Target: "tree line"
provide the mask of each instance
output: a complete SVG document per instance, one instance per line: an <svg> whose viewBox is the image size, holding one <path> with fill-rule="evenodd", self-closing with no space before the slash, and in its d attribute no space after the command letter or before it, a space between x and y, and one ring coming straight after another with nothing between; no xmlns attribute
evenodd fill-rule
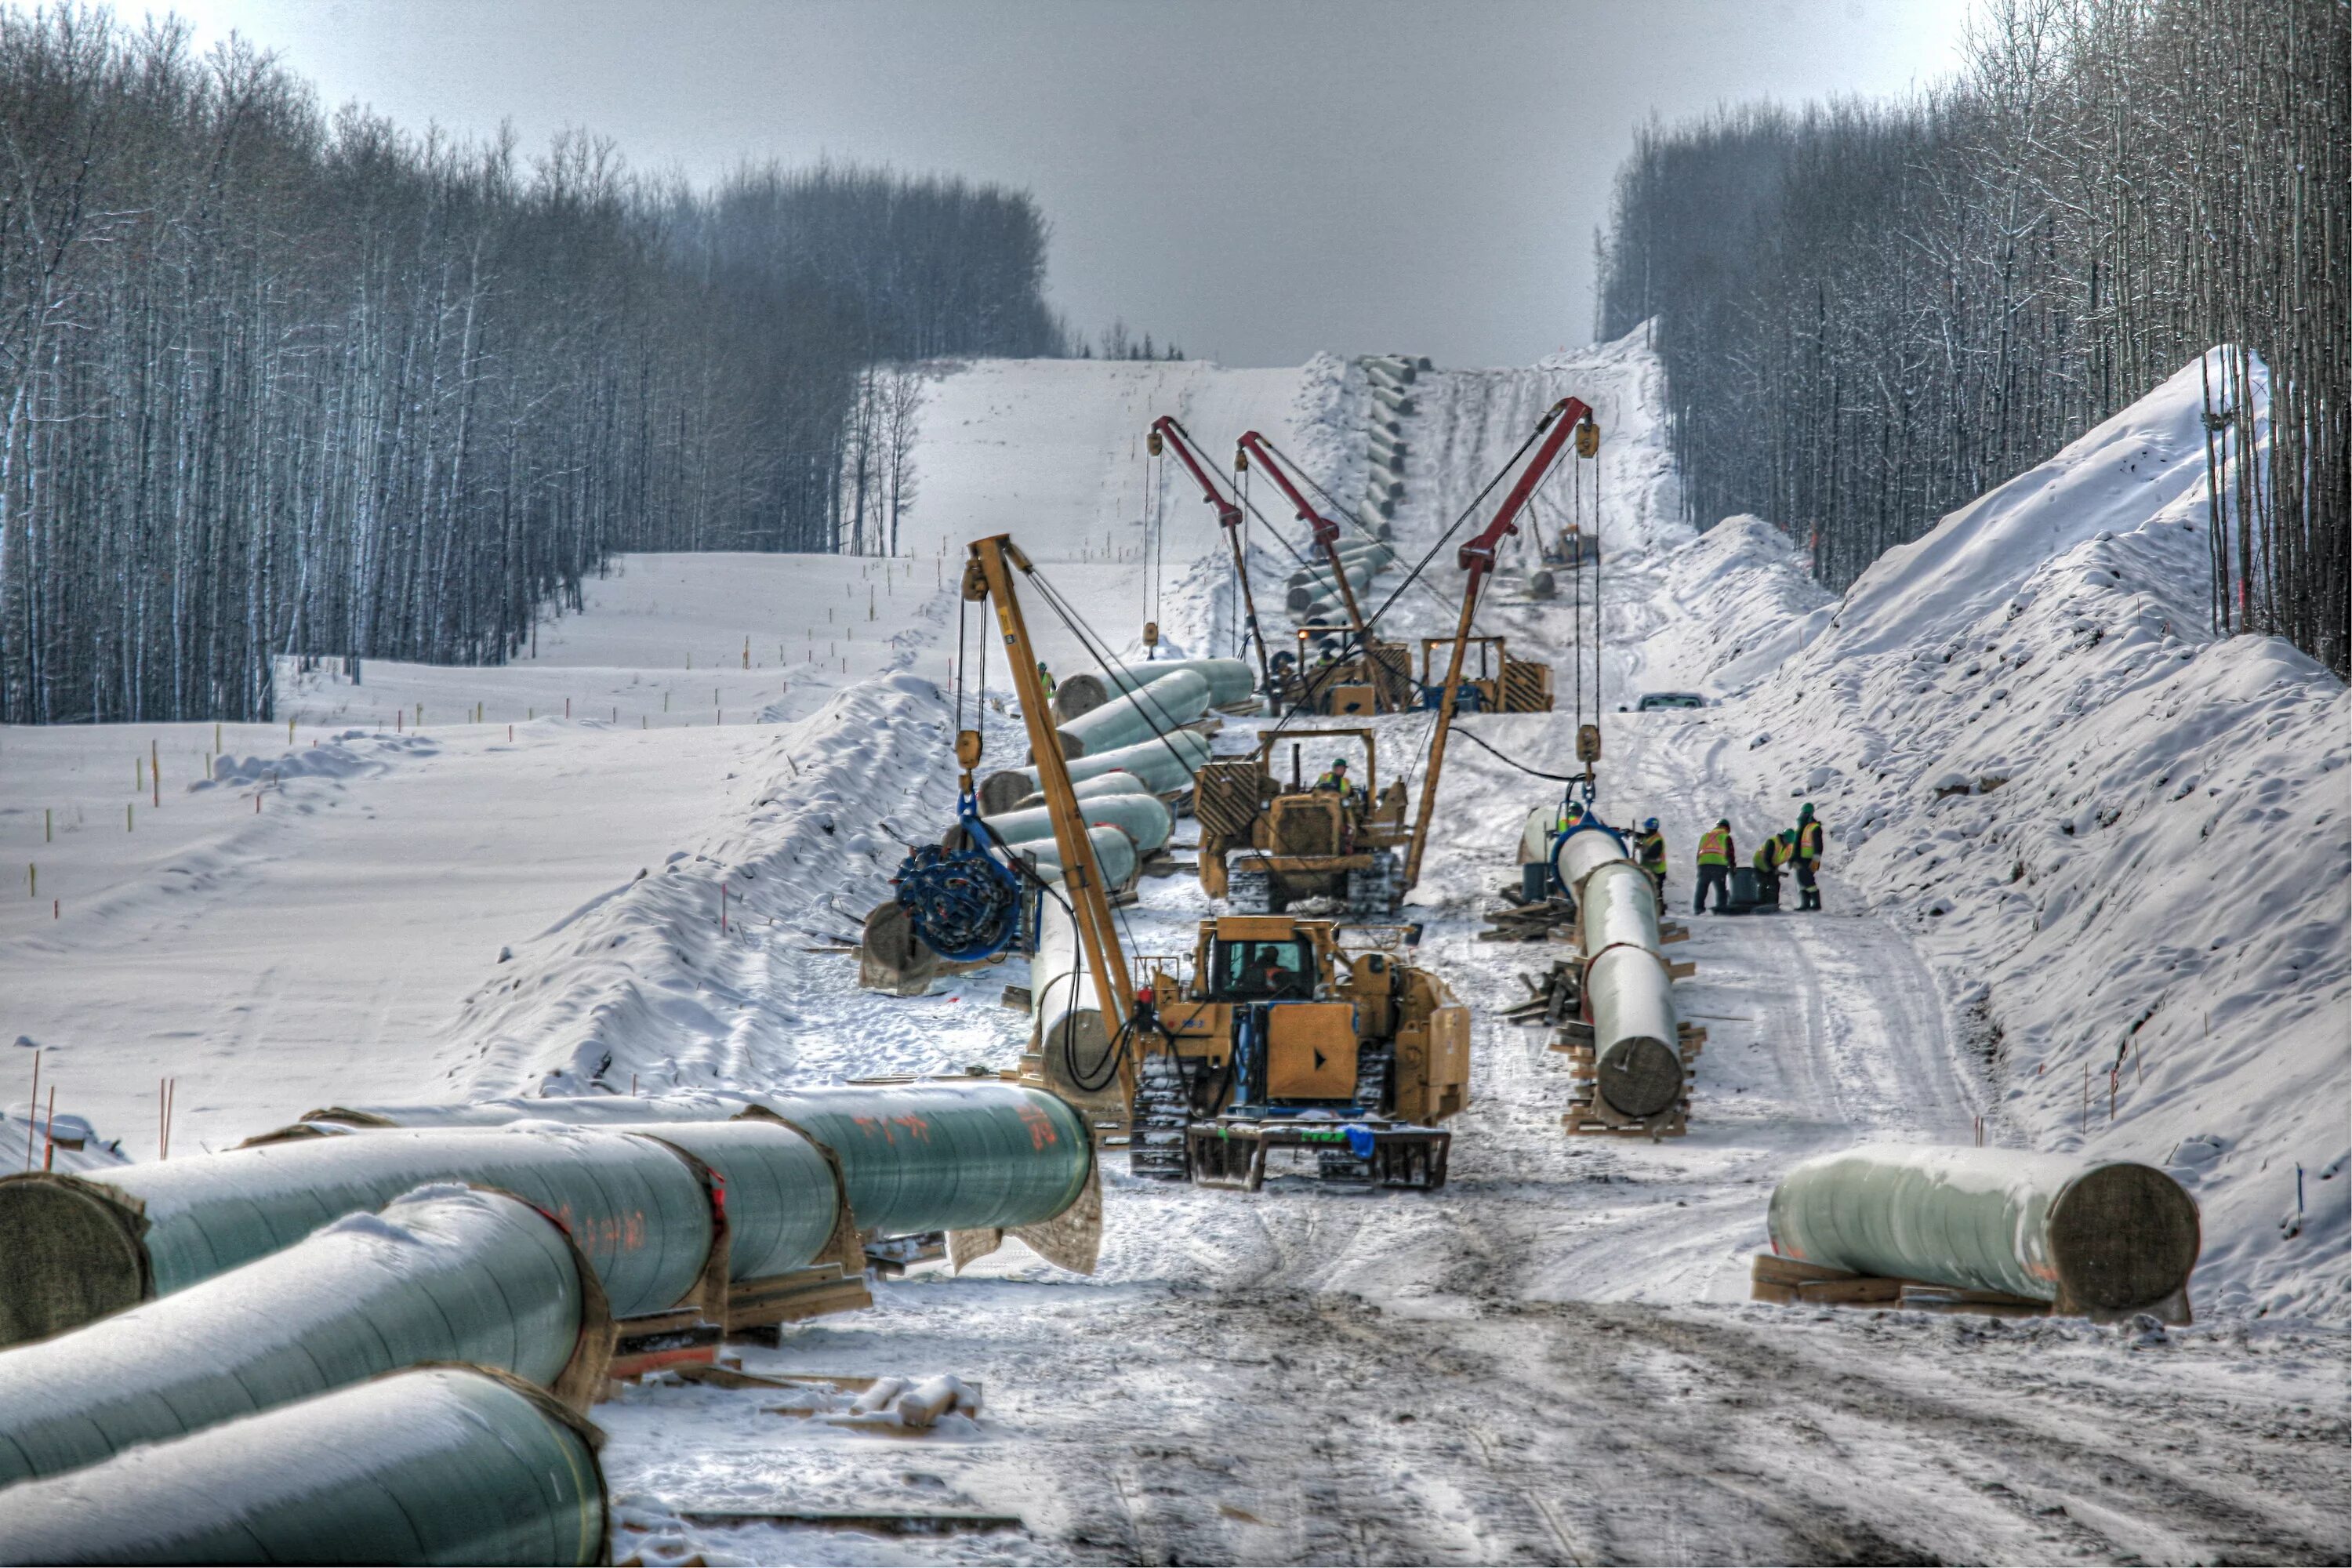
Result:
<svg viewBox="0 0 2352 1568"><path fill-rule="evenodd" d="M2279 633L2342 675L2352 674L2352 8L2339 0L2000 0L1976 17L1959 79L1899 101L1731 109L1698 123L1639 132L1599 247L1598 330L1613 337L1652 318L1669 386L1672 436L1694 519L1759 512L1811 548L1817 575L1841 589L1887 547L1921 535L1944 513L2031 466L2217 344L2224 349L2206 383L2207 432L2211 466L2211 613L2215 630ZM2261 448L2250 416L2266 383L2269 422Z"/></svg>
<svg viewBox="0 0 2352 1568"><path fill-rule="evenodd" d="M577 608L582 580L615 551L883 549L912 489L907 458L919 389L905 363L945 356L1064 354L1072 337L1044 300L1047 223L1025 193L866 168L746 166L708 188L632 175L610 142L570 133L532 157L504 136L478 145L406 132L355 108L327 113L307 84L268 57L236 43L200 55L176 20L128 27L103 11L0 11L0 721L37 722L268 717L273 656L299 652L495 663L519 649L549 604Z"/></svg>

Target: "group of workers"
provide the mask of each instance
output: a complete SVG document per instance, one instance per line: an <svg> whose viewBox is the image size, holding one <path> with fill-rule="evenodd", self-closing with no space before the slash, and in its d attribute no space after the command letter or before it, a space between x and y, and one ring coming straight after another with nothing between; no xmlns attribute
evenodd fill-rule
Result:
<svg viewBox="0 0 2352 1568"><path fill-rule="evenodd" d="M1801 806L1795 826L1768 836L1755 850L1751 861L1762 902L1778 906L1781 875L1791 868L1800 891L1799 910L1816 912L1823 908L1817 876L1823 855L1824 829L1810 802ZM1715 912L1727 912L1730 902L1730 874L1737 862L1736 842L1727 817L1701 836L1696 853L1697 888L1693 912L1706 913L1709 890L1716 894ZM1655 836L1655 818L1645 825L1642 854L1643 863L1653 868L1664 889L1664 843Z"/></svg>
<svg viewBox="0 0 2352 1568"><path fill-rule="evenodd" d="M1768 836L1755 851L1751 860L1762 902L1778 906L1781 875L1792 871L1800 891L1799 910L1817 912L1823 908L1817 876L1823 855L1824 829L1810 802L1801 807L1795 826ZM1710 889L1716 895L1716 912L1726 912L1730 903L1730 875L1738 857L1732 828L1727 817L1700 837L1696 854L1697 887L1694 913L1706 913ZM1668 853L1658 818L1650 817L1643 823L1633 837L1634 858L1654 878L1663 900L1668 873Z"/></svg>

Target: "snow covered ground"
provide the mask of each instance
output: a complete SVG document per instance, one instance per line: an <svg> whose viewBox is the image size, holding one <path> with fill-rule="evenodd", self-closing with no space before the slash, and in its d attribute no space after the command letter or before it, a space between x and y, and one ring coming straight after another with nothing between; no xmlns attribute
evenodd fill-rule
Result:
<svg viewBox="0 0 2352 1568"><path fill-rule="evenodd" d="M1416 384L1399 546L1417 560L1563 393L1599 412L1606 816L1664 818L1682 896L1698 829L1729 815L1744 844L1814 799L1832 829L1824 915L1694 922L1683 1009L1710 1030L1689 1138L1657 1145L1564 1137L1567 1073L1538 1033L1483 1019L1449 1186L1437 1195L1348 1195L1279 1184L1255 1198L1108 1179L1105 1267L1081 1280L1012 1245L959 1279L921 1268L863 1314L807 1323L748 1368L954 1373L987 1385L987 1415L911 1443L808 1429L739 1392L651 1385L599 1408L632 1549L653 1560L1346 1561L2345 1559L2347 1426L2344 691L2273 643L2202 637L2200 514L2183 495L2179 405L2162 394L1829 602L1766 524L1737 519L1699 535L1680 521L1654 362L1633 338L1528 369L1425 374ZM902 558L629 557L511 667L306 676L286 697L296 732L230 726L204 787L211 727L0 731L0 839L38 866L39 893L0 902L0 1037L37 1042L60 1101L138 1158L153 1153L156 1078L181 1079L176 1151L237 1137L332 1100L678 1084L773 1084L1012 1061L1025 1017L994 1005L1016 962L903 1001L861 994L839 952L904 850L949 818L955 565L964 539L1009 531L1107 643L1131 649L1148 617L1183 652L1232 652L1239 621L1213 518L1171 464L1160 492L1142 431L1174 412L1215 456L1255 426L1346 498L1362 489L1361 373L1329 358L1292 372L1181 364L974 363L930 383ZM1773 1178L1795 1158L1870 1136L1964 1142L1982 1117L1993 1142L2116 1152L2169 1164L2206 1205L2198 1328L2172 1332L1751 1306L1744 1283ZM1426 955L1474 1005L1512 1000L1546 952L1474 941L1527 811L1558 788L1457 745L1422 889ZM1559 665L1562 713L1471 721L1497 752L1552 773L1571 755L1570 608L1529 599L1514 545L1480 621ZM977 1508L1022 1515L1023 1532L929 1539L679 1524L677 1513L766 1508ZM1184 948L1206 905L1190 879L1165 879L1129 915L1140 949ZM1459 582L1448 548L1390 614L1392 637L1439 631ZM1595 516L1591 466L1539 498L1544 525ZM1617 703L1659 688L1710 690L1720 708L1620 716ZM1384 719L1384 760L1416 752L1425 718ZM118 821L151 739L166 782ZM1079 646L1031 602L1051 662L1078 668ZM2294 1163L2306 1173L2301 1230L2281 1225ZM1289 560L1259 526L1252 556L1263 578ZM991 711L992 748L1020 749L1013 721ZM2127 1042L2110 1126L2104 1075Z"/></svg>

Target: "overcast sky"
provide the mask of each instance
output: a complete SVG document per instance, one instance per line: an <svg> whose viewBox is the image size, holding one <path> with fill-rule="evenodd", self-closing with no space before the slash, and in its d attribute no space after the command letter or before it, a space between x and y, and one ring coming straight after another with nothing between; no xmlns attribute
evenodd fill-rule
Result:
<svg viewBox="0 0 2352 1568"><path fill-rule="evenodd" d="M841 0L184 0L205 41L240 31L318 84L330 105L356 99L404 123L481 136L510 118L529 146L570 124L614 137L635 165L712 176L745 156L886 163L1029 188L1054 225L1049 291L1055 307L1090 332L1114 318L1227 364L1293 364L1317 351L1420 353L1454 365L1519 363L1591 337L1592 239L1633 127L1654 113L1672 121L1736 100L1895 92L1953 69L1965 13L1960 0L1620 0L1611 3L1343 0L967 0L955 4Z"/></svg>

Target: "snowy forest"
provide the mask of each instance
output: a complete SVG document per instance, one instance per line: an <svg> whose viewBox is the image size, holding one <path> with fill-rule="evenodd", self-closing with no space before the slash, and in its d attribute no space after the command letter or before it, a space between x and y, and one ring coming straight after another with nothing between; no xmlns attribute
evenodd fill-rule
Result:
<svg viewBox="0 0 2352 1568"><path fill-rule="evenodd" d="M2352 672L2352 433L2341 395L2352 371L2347 201L2352 201L2352 8L2332 0L2011 0L1979 19L1961 79L1901 101L1732 109L1701 123L1645 130L1621 176L1612 224L1600 243L1599 330L1607 338L1655 317L1688 512L1696 521L1752 510L1789 531L1827 585L1843 589L1889 546L1922 536L1948 511L2042 459L2217 343L2228 370L2207 392L2208 445L2226 482L2211 488L2211 615L2216 631L2277 632L2342 675ZM2268 384L2269 443L2240 415Z"/></svg>
<svg viewBox="0 0 2352 1568"><path fill-rule="evenodd" d="M903 457L918 389L900 363L945 356L1062 353L1069 336L1043 300L1047 224L1026 194L865 168L746 166L709 190L632 174L610 143L572 132L541 154L411 134L356 109L328 113L305 81L262 53L233 46L199 55L178 22L131 28L98 11L0 12L0 715L6 723L270 717L271 655L286 651L495 663L518 647L549 600L576 605L580 581L614 551L877 549L908 481Z"/></svg>

